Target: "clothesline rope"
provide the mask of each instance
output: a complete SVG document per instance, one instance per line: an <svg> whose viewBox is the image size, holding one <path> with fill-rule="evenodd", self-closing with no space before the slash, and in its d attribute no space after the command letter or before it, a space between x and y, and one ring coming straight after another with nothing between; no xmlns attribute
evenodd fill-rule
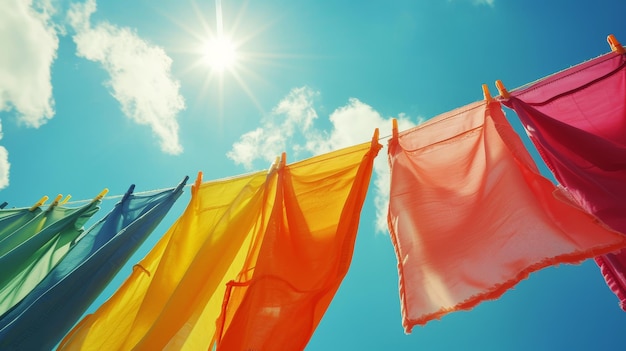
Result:
<svg viewBox="0 0 626 351"><path fill-rule="evenodd" d="M600 57L606 55L609 60L611 56L606 53L582 62L570 67L561 70L546 76L524 84L509 91L509 93L524 89L524 88L528 87L548 78L583 65ZM132 193L135 195L144 195L173 189L169 187L165 188ZM125 194L106 196L100 200L105 201L114 200L122 198ZM72 205L86 203L94 200L92 199L87 199L83 200L78 200L66 202L65 204ZM423 127L428 124L429 120L427 120L410 129ZM378 141L382 141L390 138L394 135L390 134L378 138ZM224 181L235 178L231 176L218 179L211 181ZM460 114L467 112L467 110L463 110L448 117L451 118L456 117ZM235 176L235 177L244 176L254 173L259 172L258 170ZM292 167L298 167L297 163L305 160L295 161ZM184 188L190 187L194 184L187 184ZM574 70L569 75L576 73ZM598 64L604 61L600 61L594 64ZM499 100L502 97L494 97ZM366 140L362 143L368 142ZM317 162L323 161L321 160Z"/></svg>

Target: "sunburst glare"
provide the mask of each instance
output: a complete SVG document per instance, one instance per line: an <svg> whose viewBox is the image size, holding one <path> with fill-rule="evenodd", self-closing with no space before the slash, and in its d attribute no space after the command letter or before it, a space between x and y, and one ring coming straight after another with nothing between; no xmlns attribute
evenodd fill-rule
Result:
<svg viewBox="0 0 626 351"><path fill-rule="evenodd" d="M229 70L233 68L237 60L237 53L235 45L228 37L223 35L207 40L203 49L203 62L208 65L212 69L221 72L228 69Z"/></svg>

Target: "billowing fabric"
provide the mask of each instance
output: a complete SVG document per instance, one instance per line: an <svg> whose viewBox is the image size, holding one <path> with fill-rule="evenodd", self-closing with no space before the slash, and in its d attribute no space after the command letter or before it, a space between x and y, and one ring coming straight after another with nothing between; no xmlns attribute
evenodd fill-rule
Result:
<svg viewBox="0 0 626 351"><path fill-rule="evenodd" d="M49 273L66 254L75 241L84 231L82 227L86 221L98 211L100 201L93 201L88 204L79 208L70 208L59 206L52 206L38 214L31 220L3 238L0 242L0 292L0 316L20 301Z"/></svg>
<svg viewBox="0 0 626 351"><path fill-rule="evenodd" d="M17 229L29 222L34 218L38 216L42 211L40 207L37 207L32 211L28 208L4 209L0 211L0 243Z"/></svg>
<svg viewBox="0 0 626 351"><path fill-rule="evenodd" d="M258 252L252 253L253 258L236 280L229 283L223 311L219 321L216 337L218 350L303 350L308 342L348 270L351 260L362 207L369 184L374 159L380 148L376 137L372 142L340 150L289 165L280 167L275 205L261 243L257 246Z"/></svg>
<svg viewBox="0 0 626 351"><path fill-rule="evenodd" d="M595 218L567 201L567 196L553 196L558 189L547 179L541 176L519 137L508 123L498 102L477 102L439 116L420 126L400 133L389 141L389 158L391 169L391 183L388 222L398 261L401 307L405 332L410 333L414 325L422 325L453 311L470 309L485 300L496 299L532 272L558 263L575 263L591 257L625 247L625 237L596 223Z"/></svg>
<svg viewBox="0 0 626 351"><path fill-rule="evenodd" d="M512 97L503 104L514 109L526 129L528 134L559 183L563 186L582 208L591 213L616 231L626 234L626 56L610 53L546 78L526 88L512 93ZM626 262L626 250L613 255L599 256L596 260L610 288L619 298L622 309L626 310L626 286L624 266Z"/></svg>
<svg viewBox="0 0 626 351"><path fill-rule="evenodd" d="M219 315L227 281L231 281L242 268L253 239L264 228L273 197L269 196L275 188L276 173L258 172L248 175L224 180L201 183L199 177L192 189L191 199L185 211L143 260L134 266L133 272L111 298L92 314L85 317L72 329L59 346L60 350L207 350L215 331L215 321Z"/></svg>
<svg viewBox="0 0 626 351"><path fill-rule="evenodd" d="M0 350L51 350L77 321L132 255L161 221L182 193L186 180L175 188L148 195L132 195L133 185L122 199L108 214L85 232L78 242L49 274L15 307L0 318Z"/></svg>

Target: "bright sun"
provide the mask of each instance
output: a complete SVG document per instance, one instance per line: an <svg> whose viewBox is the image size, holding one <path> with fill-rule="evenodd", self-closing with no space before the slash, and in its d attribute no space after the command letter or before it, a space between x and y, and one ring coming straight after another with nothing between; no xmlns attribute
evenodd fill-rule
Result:
<svg viewBox="0 0 626 351"><path fill-rule="evenodd" d="M219 72L232 69L237 61L237 54L235 46L231 40L224 36L219 36L208 41L205 45L203 55L204 62L213 69Z"/></svg>

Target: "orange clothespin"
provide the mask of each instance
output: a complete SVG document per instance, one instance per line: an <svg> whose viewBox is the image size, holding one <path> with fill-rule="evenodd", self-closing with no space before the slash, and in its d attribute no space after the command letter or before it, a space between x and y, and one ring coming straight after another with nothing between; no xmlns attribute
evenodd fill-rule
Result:
<svg viewBox="0 0 626 351"><path fill-rule="evenodd" d="M286 163L286 152L282 152L281 155L281 157L279 165L279 169L281 169L285 167Z"/></svg>
<svg viewBox="0 0 626 351"><path fill-rule="evenodd" d="M99 201L107 194L109 190L108 188L104 188L92 201L93 202Z"/></svg>
<svg viewBox="0 0 626 351"><path fill-rule="evenodd" d="M626 51L624 48L616 38L613 34L609 34L607 38L607 42L608 42L610 46L612 51L619 54L623 54L626 53Z"/></svg>
<svg viewBox="0 0 626 351"><path fill-rule="evenodd" d="M377 128L375 128L374 134L371 141L372 145L378 144L379 134L379 129Z"/></svg>
<svg viewBox="0 0 626 351"><path fill-rule="evenodd" d="M48 196L44 195L41 199L30 208L29 211L33 211L40 206L41 206L48 200Z"/></svg>
<svg viewBox="0 0 626 351"><path fill-rule="evenodd" d="M192 190L195 194L199 188L202 182L203 176L203 172L201 171L199 171L197 175L197 177L192 187Z"/></svg>
<svg viewBox="0 0 626 351"><path fill-rule="evenodd" d="M397 139L398 137L398 126L397 119L393 118L392 121L392 137L393 139Z"/></svg>
<svg viewBox="0 0 626 351"><path fill-rule="evenodd" d="M510 94L506 89L503 84L501 80L497 80L496 79L495 84L502 98L507 99L510 97Z"/></svg>
<svg viewBox="0 0 626 351"><path fill-rule="evenodd" d="M483 97L487 104L488 104L492 101L492 97L488 88L487 84L482 84Z"/></svg>

